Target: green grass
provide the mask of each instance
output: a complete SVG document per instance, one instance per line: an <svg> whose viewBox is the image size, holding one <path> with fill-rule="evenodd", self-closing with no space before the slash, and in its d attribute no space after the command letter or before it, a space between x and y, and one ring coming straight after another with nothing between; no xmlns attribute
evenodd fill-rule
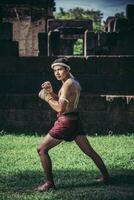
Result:
<svg viewBox="0 0 134 200"><path fill-rule="evenodd" d="M45 193L38 193L35 189L44 179L41 164L36 152L36 148L42 139L42 137L21 135L19 136L7 134L0 135L0 146L1 150L0 157L0 200L37 200L69 200L73 199L80 200L117 200L128 200L133 199L134 195L133 191L134 181L134 136L132 135L127 136L123 135L119 136L111 135L113 136L104 136L88 137L92 145L101 156L106 164L112 177L112 182L107 185L95 183L94 178L100 175L99 171L91 160L81 152L74 142L68 143L64 142L50 151L53 164L54 179L58 190Z"/></svg>

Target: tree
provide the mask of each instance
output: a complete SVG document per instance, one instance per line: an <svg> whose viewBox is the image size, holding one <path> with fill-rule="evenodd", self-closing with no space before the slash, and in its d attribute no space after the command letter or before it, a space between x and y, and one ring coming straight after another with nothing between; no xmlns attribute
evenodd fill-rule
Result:
<svg viewBox="0 0 134 200"><path fill-rule="evenodd" d="M124 12L119 12L121 13L116 13L115 16L117 18L125 18Z"/></svg>

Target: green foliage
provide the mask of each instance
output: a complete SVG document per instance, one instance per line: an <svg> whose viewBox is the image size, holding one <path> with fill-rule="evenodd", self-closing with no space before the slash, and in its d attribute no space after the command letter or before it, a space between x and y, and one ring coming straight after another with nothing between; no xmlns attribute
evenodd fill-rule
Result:
<svg viewBox="0 0 134 200"><path fill-rule="evenodd" d="M102 29L101 21L103 16L103 13L99 10L85 10L82 8L77 7L73 9L69 9L68 11L64 11L64 9L62 8L59 9L61 10L57 13L55 13L55 18L58 19L66 20L69 19L86 19L86 20L88 19L93 20L93 27L94 31L101 31Z"/></svg>
<svg viewBox="0 0 134 200"><path fill-rule="evenodd" d="M75 42L74 49L74 55L83 55L83 39L79 39Z"/></svg>
<svg viewBox="0 0 134 200"><path fill-rule="evenodd" d="M49 200L72 200L70 199L85 200L129 200L133 200L133 183L134 177L133 172L134 168L133 164L134 142L134 135L126 136L125 135L119 136L110 135L106 136L87 137L96 151L101 155L107 166L112 177L112 182L108 185L98 184L94 182L95 177L99 175L99 172L92 160L81 152L74 142L68 143L64 142L54 148L49 152L53 162L54 178L58 190L45 193L38 193L35 189L44 179L43 172L38 155L37 156L36 148L43 138L36 136L28 136L22 135L18 136L2 133L0 137L1 154L0 155L0 199L3 200Z"/></svg>

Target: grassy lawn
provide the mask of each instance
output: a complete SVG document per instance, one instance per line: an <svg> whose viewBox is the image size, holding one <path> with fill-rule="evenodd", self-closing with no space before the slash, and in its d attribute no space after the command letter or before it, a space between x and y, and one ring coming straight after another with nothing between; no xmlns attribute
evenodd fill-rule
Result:
<svg viewBox="0 0 134 200"><path fill-rule="evenodd" d="M50 153L53 163L53 169L55 182L57 187L57 191L52 191L45 193L38 193L35 189L44 179L41 164L36 152L36 148L42 139L40 136L31 136L21 135L19 136L7 134L0 135L0 151L1 149L0 158L0 200L37 200L69 200L73 199L80 200L117 200L127 200L134 199L134 191L133 193L134 185L134 135L124 136L126 135L116 136L115 135L109 136L104 136L88 137L88 138L95 149L102 157L106 164L112 177L112 182L107 185L94 183L95 178L100 175L99 171L91 160L81 152L74 142L68 143L64 142L50 151Z"/></svg>

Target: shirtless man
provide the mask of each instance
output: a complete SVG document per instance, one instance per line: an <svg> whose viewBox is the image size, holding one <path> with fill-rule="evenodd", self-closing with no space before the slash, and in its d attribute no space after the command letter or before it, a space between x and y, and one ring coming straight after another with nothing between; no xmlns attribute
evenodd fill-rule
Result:
<svg viewBox="0 0 134 200"><path fill-rule="evenodd" d="M74 140L79 147L85 154L91 158L99 169L103 176L98 180L102 181L106 181L109 179L109 175L105 165L100 157L94 150L91 146L82 128L81 122L77 110L77 106L78 106L81 88L79 83L74 78L70 72L70 67L67 59L63 58L58 58L60 59L55 60L51 66L54 72L55 77L62 82L62 86L57 96L56 94L55 94L51 85L51 84L48 80L41 85L42 89L39 93L39 97L47 102L52 108L54 110L58 113L57 116L58 118L54 125L42 142L39 146L37 150L41 160L42 166L46 175L46 182L42 184L42 185L38 187L38 191L48 191L50 188L55 190L55 186L52 173L52 165L51 160L48 153L49 150L59 144L64 140L66 141L70 141Z"/></svg>

